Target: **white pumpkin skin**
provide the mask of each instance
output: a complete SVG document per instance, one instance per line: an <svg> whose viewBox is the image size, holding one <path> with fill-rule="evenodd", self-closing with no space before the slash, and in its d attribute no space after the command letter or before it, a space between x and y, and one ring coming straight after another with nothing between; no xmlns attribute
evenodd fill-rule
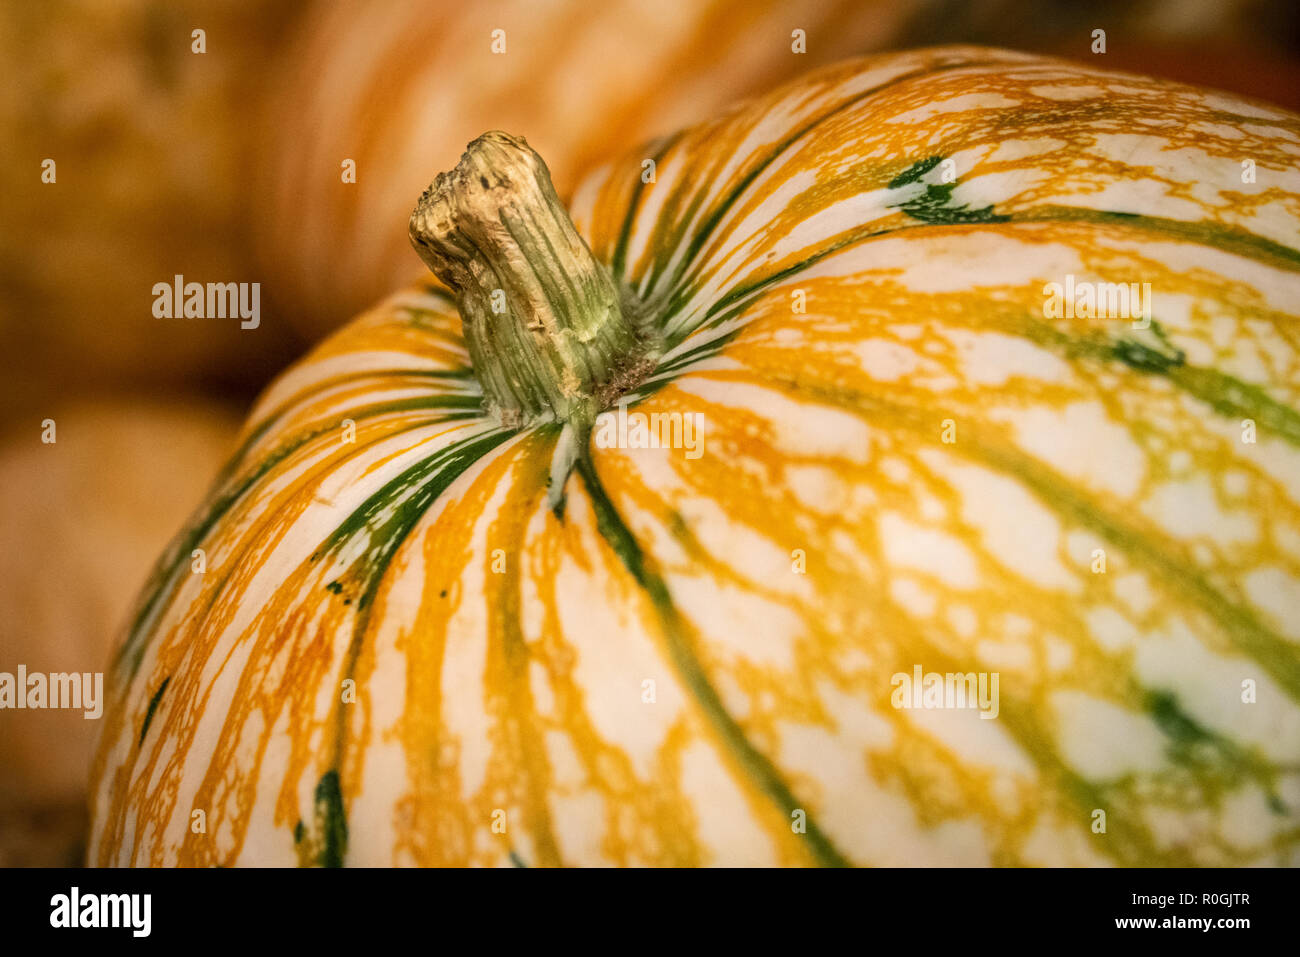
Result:
<svg viewBox="0 0 1300 957"><path fill-rule="evenodd" d="M1295 864L1300 837L1300 414L1300 345L1293 334L1300 295L1300 119L1219 95L1002 51L946 48L877 57L825 70L657 146L657 183L640 183L640 150L591 176L575 195L573 219L593 253L649 312L666 345L656 373L630 396L633 412L704 415L705 451L591 447L567 485L563 518L546 505L556 426L509 430L485 414L451 297L430 284L396 295L322 345L262 397L228 478L162 564L122 653L96 767L93 864ZM1047 283L1150 281L1154 322L1044 315ZM997 710L896 707L897 676L922 672L999 674ZM188 576L180 559L197 542L209 549L209 575ZM1260 179L1242 184L1240 156L1254 157Z"/></svg>

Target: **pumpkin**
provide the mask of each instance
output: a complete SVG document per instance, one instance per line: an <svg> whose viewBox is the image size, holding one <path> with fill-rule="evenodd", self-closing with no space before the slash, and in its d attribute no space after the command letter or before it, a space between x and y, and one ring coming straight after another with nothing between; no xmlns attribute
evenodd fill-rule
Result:
<svg viewBox="0 0 1300 957"><path fill-rule="evenodd" d="M705 118L721 106L816 66L888 45L923 8L916 0L888 3L877 0L705 0L675 5L669 17L658 0L609 0L596 6L584 0L498 0L490 5L422 0L365 0L314 5L295 29L291 47L280 57L261 139L260 186L267 212L255 221L263 261L281 290L297 327L314 341L416 275L403 227L412 202L435 171L455 164L464 143L486 129L528 129L529 141L544 155L562 193L573 185L575 175L644 139Z"/></svg>
<svg viewBox="0 0 1300 957"><path fill-rule="evenodd" d="M6 434L0 453L0 608L0 672L14 677L21 665L30 673L103 673L141 580L174 531L202 499L212 475L229 453L239 423L228 409L212 401L84 396L66 400L46 411L54 423L53 444L41 440L50 433L39 417ZM87 779L98 722L84 718L84 709L38 709L0 710L0 862L69 865L85 852ZM50 829L70 832L69 842L80 849L71 859L63 858L57 841L32 838Z"/></svg>
<svg viewBox="0 0 1300 957"><path fill-rule="evenodd" d="M1003 50L954 46L871 57L823 69L592 172L565 211L537 154L516 136L485 134L422 196L410 221L411 241L438 278L396 294L322 344L263 395L224 478L160 562L118 656L94 774L90 862L102 865L592 865L596 864L1195 865L1300 863L1300 342L1294 333L1300 292L1300 117L1230 96ZM206 573L191 572L192 549L207 551Z"/></svg>

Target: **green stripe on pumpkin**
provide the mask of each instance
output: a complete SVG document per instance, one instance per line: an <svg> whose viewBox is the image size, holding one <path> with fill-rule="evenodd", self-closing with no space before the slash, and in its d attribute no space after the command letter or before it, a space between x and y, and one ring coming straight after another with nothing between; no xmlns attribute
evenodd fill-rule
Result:
<svg viewBox="0 0 1300 957"><path fill-rule="evenodd" d="M579 458L577 469L589 494L600 534L651 601L659 619L670 655L678 673L727 749L741 765L747 775L784 814L788 823L796 810L806 810L806 839L812 856L820 865L841 867L851 865L817 825L768 758L755 748L729 713L702 669L693 649L686 625L673 604L667 585L647 558L605 491L588 453Z"/></svg>
<svg viewBox="0 0 1300 957"><path fill-rule="evenodd" d="M321 867L342 867L347 850L348 830L339 777L337 770L329 770L321 777L316 787L314 796L315 818L319 846L316 862Z"/></svg>
<svg viewBox="0 0 1300 957"><path fill-rule="evenodd" d="M328 554L336 555L358 536L372 543L339 579L347 579L348 585L338 580L330 583L336 595L346 594L357 599L356 619L342 671L342 680L353 678L368 627L374 599L394 555L427 510L455 480L482 458L513 435L509 431L495 430L457 442L409 467L368 498L339 525L310 560L316 561ZM330 804L330 812L337 820L346 841L346 814L342 801L338 768L342 766L347 720L346 707L341 698L334 704L335 730L332 760L332 785L338 792L336 805ZM370 524L378 515L391 511L391 515L375 528ZM342 866L342 851L334 864L325 862L323 866Z"/></svg>
<svg viewBox="0 0 1300 957"><path fill-rule="evenodd" d="M139 737L138 746L142 746L145 737L153 719L154 715L162 696L166 689L171 679L170 674L163 679L154 695L150 699Z"/></svg>

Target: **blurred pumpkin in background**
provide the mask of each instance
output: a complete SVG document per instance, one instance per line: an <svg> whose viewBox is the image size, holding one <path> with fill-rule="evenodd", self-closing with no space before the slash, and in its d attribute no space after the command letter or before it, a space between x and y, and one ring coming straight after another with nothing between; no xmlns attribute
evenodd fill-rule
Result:
<svg viewBox="0 0 1300 957"><path fill-rule="evenodd" d="M21 663L30 673L103 672L139 586L176 527L202 497L231 445L238 423L233 411L218 403L109 398L59 404L48 416L54 423L54 443L42 443L40 422L7 433L0 447L0 621L0 670L13 674ZM4 710L0 749L0 863L78 863L57 858L61 849L76 842L83 824L87 767L100 720L86 720L81 710ZM28 847L23 834L35 825L44 838ZM73 829L61 845L49 830Z"/></svg>
<svg viewBox="0 0 1300 957"><path fill-rule="evenodd" d="M561 194L571 187L574 174L648 137L687 124L738 98L835 59L888 46L923 4L920 0L723 0L666 4L661 0L561 0L431 4L425 0L320 3L297 30L271 110L260 171L268 194L268 214L259 221L261 251L300 307L294 314L311 338L330 331L376 298L409 281L420 269L404 233L410 203L437 171L453 166L467 142L485 129L521 129L546 157ZM355 162L355 184L343 183L343 161Z"/></svg>
<svg viewBox="0 0 1300 957"><path fill-rule="evenodd" d="M258 281L247 240L251 124L266 80L264 66L294 5L254 3L53 0L0 5L0 50L6 77L0 88L0 186L5 222L0 234L0 334L7 345L0 369L0 400L6 416L49 413L42 403L75 387L149 383L194 389L254 389L291 354L271 321L252 331L220 319L163 320L152 315L152 285L178 274L203 282ZM204 53L194 52L196 29L203 30Z"/></svg>

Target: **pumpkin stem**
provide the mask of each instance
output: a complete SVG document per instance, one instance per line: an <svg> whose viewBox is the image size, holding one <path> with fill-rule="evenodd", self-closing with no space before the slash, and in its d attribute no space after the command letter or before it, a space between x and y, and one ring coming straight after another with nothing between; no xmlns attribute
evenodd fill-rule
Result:
<svg viewBox="0 0 1300 957"><path fill-rule="evenodd" d="M471 360L492 412L509 428L547 421L562 421L585 440L596 415L650 372L655 354L649 337L632 317L631 298L623 296L608 270L597 261L577 231L556 194L546 165L522 138L491 131L470 143L455 169L439 174L417 203L409 223L410 240L423 261L457 296Z"/></svg>

